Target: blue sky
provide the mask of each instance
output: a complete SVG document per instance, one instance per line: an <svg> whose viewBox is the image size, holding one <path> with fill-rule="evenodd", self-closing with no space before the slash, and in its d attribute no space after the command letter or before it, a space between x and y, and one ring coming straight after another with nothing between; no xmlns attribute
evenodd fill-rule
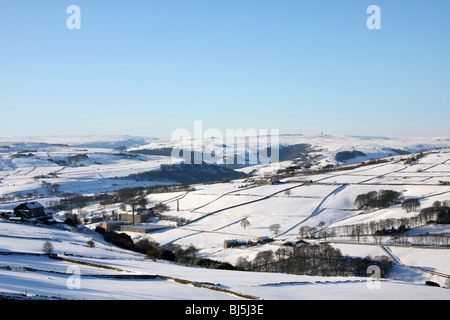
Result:
<svg viewBox="0 0 450 320"><path fill-rule="evenodd" d="M0 136L120 134L167 137L177 128L193 129L194 120L203 121L203 129L279 129L281 133L369 135L388 136L450 136L450 0L342 0L136 0L132 1L80 0L25 1L21 0L1 0L0 5ZM381 30L370 30L366 27L367 7L376 4L381 8ZM65 23L70 16L65 10L73 3L81 8L81 30L69 30Z"/></svg>

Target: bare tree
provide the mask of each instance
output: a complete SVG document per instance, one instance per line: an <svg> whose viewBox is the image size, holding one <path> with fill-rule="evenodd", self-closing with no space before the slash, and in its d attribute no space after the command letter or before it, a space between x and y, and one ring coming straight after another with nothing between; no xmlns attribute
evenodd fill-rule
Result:
<svg viewBox="0 0 450 320"><path fill-rule="evenodd" d="M54 249L53 244L48 241L44 242L44 243L42 247L42 251L45 252L43 253L49 256L53 253Z"/></svg>
<svg viewBox="0 0 450 320"><path fill-rule="evenodd" d="M272 224L269 228L272 233L276 236L278 235L280 230L281 226L280 224Z"/></svg>
<svg viewBox="0 0 450 320"><path fill-rule="evenodd" d="M239 257L236 262L235 267L239 270L244 270L242 271L250 270L251 268L251 262L250 262L246 259L242 257Z"/></svg>
<svg viewBox="0 0 450 320"><path fill-rule="evenodd" d="M273 251L269 250L265 251L263 251L259 252L253 261L253 268L257 270L264 271L269 271L269 264L273 262L274 260L274 255Z"/></svg>
<svg viewBox="0 0 450 320"><path fill-rule="evenodd" d="M352 237L356 238L359 244L360 241L360 238L363 234L363 227L360 225L354 225L353 228L352 233Z"/></svg>
<svg viewBox="0 0 450 320"><path fill-rule="evenodd" d="M241 226L245 229L251 225L247 218L244 218L240 223Z"/></svg>
<svg viewBox="0 0 450 320"><path fill-rule="evenodd" d="M95 243L93 239L91 239L87 241L87 245L89 248L93 248L95 247Z"/></svg>

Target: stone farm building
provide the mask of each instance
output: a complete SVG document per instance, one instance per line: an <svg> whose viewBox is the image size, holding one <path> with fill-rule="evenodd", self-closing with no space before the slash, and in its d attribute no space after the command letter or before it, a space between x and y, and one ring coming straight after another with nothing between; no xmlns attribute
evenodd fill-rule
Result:
<svg viewBox="0 0 450 320"><path fill-rule="evenodd" d="M120 227L120 231L125 232L129 232L144 233L144 234L153 232L161 229L168 228L165 226L157 225L145 224L143 225L121 225Z"/></svg>
<svg viewBox="0 0 450 320"><path fill-rule="evenodd" d="M117 220L115 221L104 221L102 222L102 226L105 230L110 231L119 230L122 232L129 232L144 233L149 233L162 229L167 228L167 226L158 225L152 224L146 224L134 225L132 224L128 221L121 220Z"/></svg>
<svg viewBox="0 0 450 320"><path fill-rule="evenodd" d="M45 212L44 206L38 202L26 202L21 204L14 208L14 215L17 217L25 218L27 219L45 217L47 216Z"/></svg>
<svg viewBox="0 0 450 320"><path fill-rule="evenodd" d="M243 246L247 245L247 243L246 241L234 240L225 240L224 243L224 248L230 248Z"/></svg>
<svg viewBox="0 0 450 320"><path fill-rule="evenodd" d="M117 221L103 221L101 227L102 225L102 228L108 231L112 231L117 229L121 227L122 225L129 224L129 222L127 221L115 220Z"/></svg>
<svg viewBox="0 0 450 320"><path fill-rule="evenodd" d="M133 213L119 213L119 220L126 221L131 222L129 223L135 224L144 223L151 218L154 217L154 212L153 208L149 209L143 207L138 209L137 209L135 214L134 210L133 208Z"/></svg>

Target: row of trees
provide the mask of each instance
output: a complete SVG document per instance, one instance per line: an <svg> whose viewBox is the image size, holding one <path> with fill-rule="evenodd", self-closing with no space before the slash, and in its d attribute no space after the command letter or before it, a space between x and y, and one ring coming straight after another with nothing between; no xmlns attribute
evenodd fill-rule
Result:
<svg viewBox="0 0 450 320"><path fill-rule="evenodd" d="M136 245L140 245L140 243L148 241L152 246L152 248L146 252L146 257L149 259L160 259L177 262L181 264L190 265L213 269L222 269L235 270L236 268L232 265L225 262L221 262L206 258L198 257L197 254L199 249L192 244L186 247L181 246L176 244L172 244L168 246L164 247L160 247L156 242L149 241L148 239L143 239L136 243Z"/></svg>
<svg viewBox="0 0 450 320"><path fill-rule="evenodd" d="M384 256L373 259L369 257L363 259L359 258L352 258L342 255L341 251L327 244L310 244L306 243L294 248L281 248L274 252L270 250L259 252L253 261L240 257L235 265L238 270L250 271L277 272L296 274L324 276L348 276L352 275L365 276L367 269L370 265L378 265L383 275L387 274L392 265L389 259Z"/></svg>
<svg viewBox="0 0 450 320"><path fill-rule="evenodd" d="M350 225L346 225L324 229L313 235L324 238L336 236L349 236L359 241L362 237L373 236L376 242L380 242L383 236L392 236L399 237L399 243L405 242L405 233L412 229L433 223L438 224L450 224L450 200L434 202L432 206L423 209L417 214L410 217L398 219L389 219L375 220L365 223ZM434 237L432 243L438 243L442 245L448 244L448 236L444 235ZM416 243L424 243L425 238L417 238ZM310 227L302 227L300 230L300 236L304 235L301 229Z"/></svg>
<svg viewBox="0 0 450 320"><path fill-rule="evenodd" d="M109 206L120 202L124 207L128 205L135 204L139 206L144 206L148 203L144 196L154 193L185 191L192 191L194 189L188 185L171 185L169 186L154 186L145 188L143 187L123 188L113 192L89 195L85 195L65 193L61 197L59 201L53 201L49 207L49 209L60 210L81 209L93 203L98 203L102 206Z"/></svg>
<svg viewBox="0 0 450 320"><path fill-rule="evenodd" d="M146 255L146 258L155 260L157 259L175 262L183 264L218 269L224 269L235 270L235 267L228 263L215 261L211 259L203 258L197 256L198 250L195 246L192 245L185 247L176 244L172 244L168 246L162 247L156 242L148 238L144 238L134 243L130 236L124 233L119 233L112 231L107 231L98 225L95 232L102 234L105 240L121 248L141 253Z"/></svg>
<svg viewBox="0 0 450 320"><path fill-rule="evenodd" d="M109 241L123 248L146 254L146 257L150 259L161 259L189 265L218 269L269 272L281 272L285 273L330 276L347 276L351 275L362 276L366 276L367 268L371 265L376 265L380 268L382 275L387 274L392 265L391 261L386 257L377 257L374 259L367 257L363 259L359 258L351 258L347 256L343 256L339 249L334 248L327 244L312 244L306 243L294 248L285 247L281 248L276 251L269 250L259 252L253 261L249 261L243 258L239 258L235 266L225 262L221 262L210 259L197 256L198 249L192 245L185 247L173 244L165 247L159 247L158 243L146 238L140 240L135 243L126 234L117 234L111 231L111 237L104 237Z"/></svg>
<svg viewBox="0 0 450 320"><path fill-rule="evenodd" d="M144 196L154 193L160 193L186 191L193 191L196 189L184 183L183 185L161 185L146 187L123 188L113 192L88 195L66 193L62 194L59 200L53 200L48 203L47 208L53 210L60 210L81 209L93 203L98 203L102 206L107 206L115 204L119 202L125 205L137 204L138 205L143 206L148 203ZM12 195L0 195L0 203L29 200L34 199L39 197L43 197L43 194L38 194L36 190L31 193ZM59 193L59 184L42 181L42 187L50 194L55 194Z"/></svg>
<svg viewBox="0 0 450 320"><path fill-rule="evenodd" d="M281 227L281 225L277 223L269 226L269 229L271 233L275 236L276 236L279 234ZM251 224L250 221L246 218L245 218L240 222L240 226L245 229L252 225Z"/></svg>
<svg viewBox="0 0 450 320"><path fill-rule="evenodd" d="M37 197L38 196L36 191L32 192L34 193L19 194L13 195L1 195L0 198L0 203L14 202L18 200L19 201L29 200Z"/></svg>
<svg viewBox="0 0 450 320"><path fill-rule="evenodd" d="M358 210L374 208L386 208L393 205L401 204L402 208L407 212L417 211L421 206L419 198L411 198L405 199L401 202L402 194L396 191L390 190L381 190L379 191L372 191L368 193L358 195L354 202L354 208Z"/></svg>
<svg viewBox="0 0 450 320"><path fill-rule="evenodd" d="M44 197L44 194L42 192L38 194L38 190L34 190L33 192L28 192L24 194L18 193L20 194L10 195L4 195L0 196L0 202L4 203L9 202L13 202L17 200L21 201L35 199L39 197ZM42 181L41 186L42 184L42 187L47 193L51 195L55 195L59 193L60 191L59 192L60 185L56 183L51 183L46 181Z"/></svg>

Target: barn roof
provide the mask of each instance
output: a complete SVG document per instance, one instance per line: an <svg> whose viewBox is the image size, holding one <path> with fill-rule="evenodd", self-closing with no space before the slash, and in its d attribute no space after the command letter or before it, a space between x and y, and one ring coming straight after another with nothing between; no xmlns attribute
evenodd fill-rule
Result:
<svg viewBox="0 0 450 320"><path fill-rule="evenodd" d="M28 210L44 208L44 206L38 202L36 201L32 202L26 202L19 205L14 209L23 210Z"/></svg>

